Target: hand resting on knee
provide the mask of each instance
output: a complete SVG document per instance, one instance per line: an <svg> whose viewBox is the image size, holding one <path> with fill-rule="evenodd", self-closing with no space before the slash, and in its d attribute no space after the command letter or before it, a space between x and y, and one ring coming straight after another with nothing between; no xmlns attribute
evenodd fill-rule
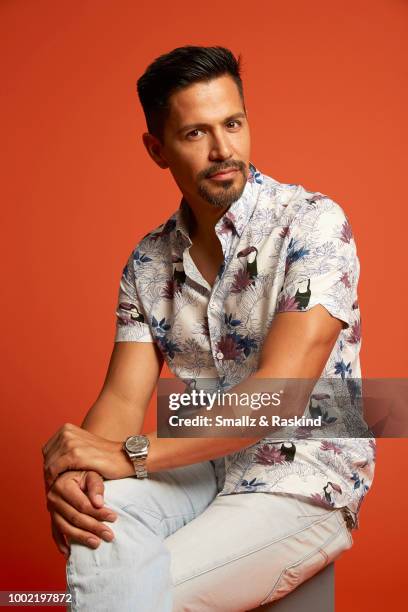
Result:
<svg viewBox="0 0 408 612"><path fill-rule="evenodd" d="M110 541L114 538L114 533L103 521L115 521L117 517L116 513L103 505L104 482L102 477L98 472L92 471L81 470L77 471L67 471L60 475L47 493L47 507L50 513L53 538L59 551L67 557L69 553L70 541L75 541L92 548L96 548L100 545L101 540Z"/></svg>

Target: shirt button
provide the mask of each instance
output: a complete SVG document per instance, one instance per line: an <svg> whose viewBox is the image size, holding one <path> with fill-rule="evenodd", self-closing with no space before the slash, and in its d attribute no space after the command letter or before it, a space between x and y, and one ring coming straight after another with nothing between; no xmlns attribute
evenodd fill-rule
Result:
<svg viewBox="0 0 408 612"><path fill-rule="evenodd" d="M222 352L218 352L216 355L216 358L220 360L224 358L224 354Z"/></svg>

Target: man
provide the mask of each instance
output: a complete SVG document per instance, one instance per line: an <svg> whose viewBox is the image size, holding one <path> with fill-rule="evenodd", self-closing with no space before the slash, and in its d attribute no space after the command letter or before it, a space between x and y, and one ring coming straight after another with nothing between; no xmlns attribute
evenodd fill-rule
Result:
<svg viewBox="0 0 408 612"><path fill-rule="evenodd" d="M159 167L169 169L182 194L180 207L165 223L146 235L133 250L123 271L118 298L116 340L103 390L80 427L66 423L43 447L48 506L52 520L53 535L61 552L68 553L67 578L73 610L139 611L200 610L248 610L283 596L352 546L351 528L356 528L359 507L373 480L375 446L358 414L344 413L353 423L354 438L347 437L347 425L334 430L342 410L329 393L312 394L307 414L321 416L327 432L340 432L337 438L317 437L300 428L296 436L201 438L158 438L156 432L140 437L144 415L165 359L176 376L191 386L214 379L221 388L244 392L250 383L276 379L314 379L352 382L359 377L360 317L356 290L360 270L351 228L341 207L322 193L306 191L301 185L283 184L259 172L250 161L250 134L238 61L225 47L188 47L178 48L154 61L138 81L138 92L146 117L148 132L142 135L147 152ZM296 415L304 414L304 405L298 405Z"/></svg>

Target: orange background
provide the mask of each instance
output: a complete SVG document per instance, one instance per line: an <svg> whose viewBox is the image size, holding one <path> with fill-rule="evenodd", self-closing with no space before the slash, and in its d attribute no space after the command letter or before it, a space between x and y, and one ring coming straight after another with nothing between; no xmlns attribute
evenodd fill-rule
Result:
<svg viewBox="0 0 408 612"><path fill-rule="evenodd" d="M0 589L65 589L64 560L52 542L43 488L41 447L64 422L79 424L101 388L112 348L116 301L121 271L137 240L176 210L180 196L169 174L158 169L147 157L140 138L145 124L134 86L137 78L155 57L183 44L224 45L243 55L243 75L253 140L252 160L260 170L282 182L297 183L329 195L343 206L354 228L361 265L360 296L363 332L361 363L365 377L407 377L406 268L407 201L405 192L408 95L406 73L408 4L401 0L298 1L220 2L97 0L2 0L0 4L1 85L2 213L2 374L2 561ZM362 507L360 531L354 532L355 546L336 563L336 612L405 608L406 483L406 440L379 440L375 482ZM151 410L147 426L154 424Z"/></svg>

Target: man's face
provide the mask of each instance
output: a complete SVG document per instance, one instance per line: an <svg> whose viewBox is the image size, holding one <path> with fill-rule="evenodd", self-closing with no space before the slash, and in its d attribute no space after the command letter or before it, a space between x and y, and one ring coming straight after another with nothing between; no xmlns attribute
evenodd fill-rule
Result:
<svg viewBox="0 0 408 612"><path fill-rule="evenodd" d="M162 153L177 184L188 202L203 200L215 207L226 208L241 196L246 184L250 155L250 132L243 103L237 86L231 76L227 75L213 79L208 82L198 82L172 94L169 101L170 111L164 127Z"/></svg>

